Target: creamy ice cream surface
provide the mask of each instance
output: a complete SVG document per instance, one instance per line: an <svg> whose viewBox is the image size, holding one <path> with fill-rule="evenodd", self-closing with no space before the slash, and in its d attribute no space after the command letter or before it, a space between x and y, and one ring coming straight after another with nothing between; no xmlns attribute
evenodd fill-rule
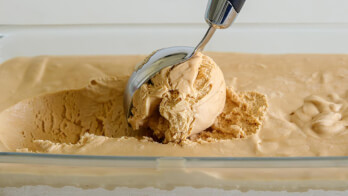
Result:
<svg viewBox="0 0 348 196"><path fill-rule="evenodd" d="M161 72L148 84L143 86L135 97L135 115L130 121L134 127L143 127L138 130L129 129L124 114L122 103L124 86L135 65L146 56L47 56L15 58L0 64L0 151L38 152L55 153L133 156L315 156L335 156L348 155L347 101L348 65L348 55L317 55L311 54L271 55L222 53L209 53L213 61L209 57L202 55L185 64Z"/></svg>
<svg viewBox="0 0 348 196"><path fill-rule="evenodd" d="M224 77L221 70L211 58L200 53L188 61L171 68L169 67L164 69L151 79L150 83L142 85L140 89L136 91L133 97L133 103L132 116L128 119L134 129L145 128L149 128L154 132L154 136L165 143L172 142L180 143L185 140L190 136L198 133L210 127L224 108L226 96L226 87Z"/></svg>

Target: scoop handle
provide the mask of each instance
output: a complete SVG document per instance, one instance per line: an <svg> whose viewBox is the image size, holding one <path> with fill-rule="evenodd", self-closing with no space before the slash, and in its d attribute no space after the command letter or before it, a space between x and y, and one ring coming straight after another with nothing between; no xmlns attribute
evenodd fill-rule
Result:
<svg viewBox="0 0 348 196"><path fill-rule="evenodd" d="M233 22L244 4L245 0L209 0L208 3L206 12L205 17L206 22L211 26L217 29L221 29L228 28Z"/></svg>
<svg viewBox="0 0 348 196"><path fill-rule="evenodd" d="M228 1L232 3L230 4L232 4L234 9L235 9L237 13L239 13L245 2L245 0L230 0Z"/></svg>

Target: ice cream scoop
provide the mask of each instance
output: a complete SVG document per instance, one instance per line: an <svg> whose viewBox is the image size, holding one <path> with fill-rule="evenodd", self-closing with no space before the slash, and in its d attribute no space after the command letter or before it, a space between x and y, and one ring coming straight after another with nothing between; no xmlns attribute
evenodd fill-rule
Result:
<svg viewBox="0 0 348 196"><path fill-rule="evenodd" d="M240 11L245 1L246 0L209 0L208 3L206 12L205 17L206 22L209 24L209 28L203 38L200 42L196 47L192 47L182 46L165 48L157 50L144 60L136 69L133 73L128 81L124 94L124 108L127 120L131 114L132 115L131 111L133 95L143 84L148 82L152 77L164 68L174 66L185 62L192 58L196 53L202 51L214 33L216 29L223 29L229 27L232 23Z"/></svg>
<svg viewBox="0 0 348 196"><path fill-rule="evenodd" d="M167 67L161 70L160 72L150 79L150 82L144 84L134 93L132 103L131 116L127 119L133 130L148 130L157 141L163 143L167 143L171 142L178 143L183 143L190 137L203 131L210 127L218 116L224 109L226 98L226 87L223 73L217 64L209 57L199 52L189 60L173 67Z"/></svg>

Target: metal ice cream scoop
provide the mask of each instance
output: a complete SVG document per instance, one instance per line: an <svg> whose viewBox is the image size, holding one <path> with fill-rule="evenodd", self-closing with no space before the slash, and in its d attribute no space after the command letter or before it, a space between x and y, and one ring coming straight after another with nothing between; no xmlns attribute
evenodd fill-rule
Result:
<svg viewBox="0 0 348 196"><path fill-rule="evenodd" d="M202 51L214 33L216 29L223 29L229 27L235 19L244 4L245 0L209 0L208 3L205 15L205 19L209 26L208 30L199 44L195 47L181 46L165 48L157 50L153 53L140 64L132 74L128 81L124 94L124 109L127 120L131 114L132 102L133 95L137 89L141 87L145 83L149 81L154 75L164 68L174 66L182 63L189 60L193 56L198 52Z"/></svg>

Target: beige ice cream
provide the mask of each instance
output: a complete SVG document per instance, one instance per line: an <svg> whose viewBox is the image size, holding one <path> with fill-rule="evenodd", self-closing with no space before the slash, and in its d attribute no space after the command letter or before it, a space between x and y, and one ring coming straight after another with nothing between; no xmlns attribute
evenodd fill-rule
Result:
<svg viewBox="0 0 348 196"><path fill-rule="evenodd" d="M152 131L148 129L138 131L128 130L122 107L123 90L126 82L135 65L142 60L145 56L108 56L82 57L78 56L64 57L47 56L15 58L0 65L0 104L0 151L7 151L111 155L142 156L219 156L227 157L236 156L340 156L348 155L348 132L347 121L348 89L348 55L317 55L311 54L275 55L242 54L226 53L209 53L222 70L227 88L225 106L221 113L209 128L190 137L180 145L173 143L163 144L152 140Z"/></svg>
<svg viewBox="0 0 348 196"><path fill-rule="evenodd" d="M107 78L109 79L92 80L86 88L75 90L62 91L57 93L49 94L22 101L0 114L1 128L1 133L6 135L5 139L2 138L2 142L8 149L21 148L36 149L33 140L46 140L57 143L77 143L82 135L86 133L111 137L118 137L128 135L127 122L122 116L123 115L121 95L124 92L118 89L123 89L126 79L122 80L114 78ZM137 136L133 131L131 136Z"/></svg>
<svg viewBox="0 0 348 196"><path fill-rule="evenodd" d="M265 95L255 92L246 92L236 93L233 89L227 89L227 94L226 103L223 112L219 115L210 129L201 133L197 138L209 141L219 139L223 139L244 138L251 135L255 134L261 127L266 113L268 108L268 104Z"/></svg>
<svg viewBox="0 0 348 196"><path fill-rule="evenodd" d="M336 94L330 94L327 96L323 97L316 95L312 95L305 98L303 105L293 112L290 116L290 120L302 128L302 130L313 137L332 137L336 135L340 135L346 131L348 126L348 105L347 101L348 95L348 91L345 97L341 97Z"/></svg>
<svg viewBox="0 0 348 196"><path fill-rule="evenodd" d="M114 77L106 76L90 80L86 87L73 90L65 90L54 93L50 93L24 100L7 109L0 113L0 132L7 136L1 142L6 149L17 149L21 151L49 151L72 145L79 146L86 142L95 142L101 138L95 136L100 136L108 138L121 138L121 140L133 138L140 141L150 143L160 140L164 143L172 142L188 145L209 141L242 137L255 133L260 127L263 116L266 112L267 104L265 96L254 92L248 92L239 94L230 89L226 99L226 86L222 72L211 58L200 53L189 61L171 68L164 69L152 79L150 83L142 86L134 95L134 107L132 111L134 115L129 121L135 130L128 129L122 105L123 91L128 78L124 76ZM249 111L258 111L259 124L254 127L253 116ZM231 111L236 118L231 122ZM66 67L75 66L72 64L67 64ZM60 145L47 147L55 143ZM204 134L196 135L203 130ZM191 140L187 140L189 136L193 136ZM238 134L234 132L241 132L245 135ZM259 104L258 98L262 100ZM237 101L234 97L239 97ZM247 123L248 118L251 123ZM207 129L212 125L212 129Z"/></svg>
<svg viewBox="0 0 348 196"><path fill-rule="evenodd" d="M220 69L212 59L205 55L199 53L188 61L172 68L166 68L152 78L149 84L144 84L135 93L133 97L133 107L132 111L133 116L128 119L134 129L145 128L149 127L153 132L157 139L162 140L164 143L173 142L179 143L185 140L190 136L198 133L206 129L212 125L217 117L222 111L225 105L226 93L226 87L224 78Z"/></svg>

